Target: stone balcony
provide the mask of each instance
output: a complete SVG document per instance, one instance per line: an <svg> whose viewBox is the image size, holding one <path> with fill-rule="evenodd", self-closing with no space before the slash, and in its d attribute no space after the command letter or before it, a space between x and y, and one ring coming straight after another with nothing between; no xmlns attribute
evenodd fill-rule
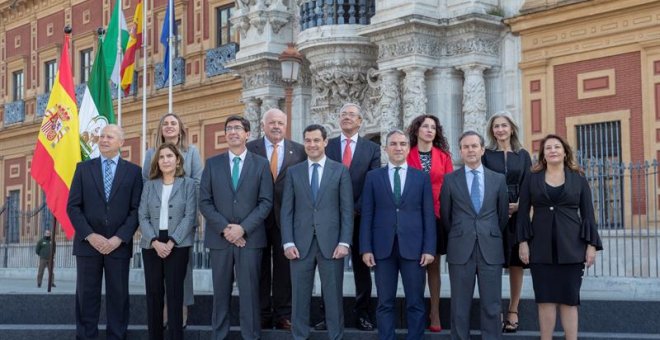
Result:
<svg viewBox="0 0 660 340"><path fill-rule="evenodd" d="M21 100L16 101L5 104L4 111L4 127L25 121L25 101Z"/></svg>
<svg viewBox="0 0 660 340"><path fill-rule="evenodd" d="M205 69L206 77L212 77L230 72L231 70L225 66L228 62L236 59L236 54L239 49L239 45L235 43L228 43L213 49L207 50L205 57Z"/></svg>
<svg viewBox="0 0 660 340"><path fill-rule="evenodd" d="M173 58L172 71L172 85L174 86L182 84L185 82L185 59L181 57ZM163 73L164 73L164 63L156 63L155 66L155 81L156 89L161 89L169 86L169 81L165 81Z"/></svg>
<svg viewBox="0 0 660 340"><path fill-rule="evenodd" d="M353 24L366 25L370 23L370 19L375 15L375 0L305 0L300 5L300 19L301 31L311 28L328 25L336 25Z"/></svg>

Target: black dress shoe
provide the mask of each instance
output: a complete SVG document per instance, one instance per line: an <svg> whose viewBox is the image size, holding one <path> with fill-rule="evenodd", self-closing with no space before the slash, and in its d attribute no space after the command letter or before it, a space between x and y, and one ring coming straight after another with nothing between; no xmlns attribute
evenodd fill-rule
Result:
<svg viewBox="0 0 660 340"><path fill-rule="evenodd" d="M323 331L327 330L327 326L325 322L325 320L321 320L321 321L317 323L314 327L315 330L319 331Z"/></svg>
<svg viewBox="0 0 660 340"><path fill-rule="evenodd" d="M368 318L364 317L359 317L357 321L356 327L358 330L365 331L372 331L375 329L374 325Z"/></svg>

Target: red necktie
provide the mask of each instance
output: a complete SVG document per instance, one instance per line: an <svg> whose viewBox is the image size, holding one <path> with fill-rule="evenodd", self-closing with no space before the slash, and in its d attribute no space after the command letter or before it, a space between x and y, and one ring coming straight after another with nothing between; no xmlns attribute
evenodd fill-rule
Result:
<svg viewBox="0 0 660 340"><path fill-rule="evenodd" d="M343 154L342 163L348 168L350 168L352 158L351 145L352 140L350 139L346 139L346 145Z"/></svg>

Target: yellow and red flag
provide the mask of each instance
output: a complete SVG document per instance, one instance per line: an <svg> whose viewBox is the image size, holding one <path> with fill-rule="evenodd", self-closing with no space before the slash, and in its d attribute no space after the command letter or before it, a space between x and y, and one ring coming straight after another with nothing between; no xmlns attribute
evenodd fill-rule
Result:
<svg viewBox="0 0 660 340"><path fill-rule="evenodd" d="M143 21L142 12L142 0L140 0L136 6L133 21L133 27L130 33L130 37L127 44L125 54L121 66L121 86L125 94L128 94L132 85L134 76L135 62L136 53L142 46L142 35L143 29L142 25Z"/></svg>
<svg viewBox="0 0 660 340"><path fill-rule="evenodd" d="M69 239L74 235L74 229L66 211L70 187L77 163L81 161L79 134L79 120L69 57L69 48L70 38L69 34L65 34L59 67L51 92L36 144L31 169L31 175L39 185L45 193L48 207L59 222Z"/></svg>

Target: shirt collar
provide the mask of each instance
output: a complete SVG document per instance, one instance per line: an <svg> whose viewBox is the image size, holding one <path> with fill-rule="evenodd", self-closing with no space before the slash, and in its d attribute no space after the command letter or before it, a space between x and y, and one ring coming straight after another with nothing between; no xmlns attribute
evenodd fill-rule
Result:
<svg viewBox="0 0 660 340"><path fill-rule="evenodd" d="M115 163L113 164L118 164L118 161L120 157L120 155L121 154L117 153L118 154L111 158L107 158L102 155L100 156L101 158L102 163L105 163L105 160L110 159Z"/></svg>
<svg viewBox="0 0 660 340"><path fill-rule="evenodd" d="M400 171L406 171L408 167L407 162L398 166L399 168L400 166ZM392 171L397 166L392 163L390 162L388 162L388 170Z"/></svg>
<svg viewBox="0 0 660 340"><path fill-rule="evenodd" d="M275 145L266 137L264 137L264 139L265 145L267 149L272 147ZM279 146L283 146L284 142L284 140L283 140L278 143Z"/></svg>
<svg viewBox="0 0 660 340"><path fill-rule="evenodd" d="M247 149L245 149L240 155L236 155L232 153L229 149L229 154L230 162L233 162L233 159L236 157L240 157L240 159L244 161L246 157L247 151Z"/></svg>
<svg viewBox="0 0 660 340"><path fill-rule="evenodd" d="M357 143L359 134L357 133L350 137L347 137L342 131L341 138L341 142L343 142L347 140L348 139L352 140L353 142Z"/></svg>
<svg viewBox="0 0 660 340"><path fill-rule="evenodd" d="M319 164L321 168L324 168L326 160L326 156L324 155L321 160L317 161L319 162L315 162L311 161L308 157L308 167L312 167L312 164L317 163Z"/></svg>
<svg viewBox="0 0 660 340"><path fill-rule="evenodd" d="M482 174L484 173L484 169L483 164L480 164L480 166L473 170L477 170L480 174ZM464 167L465 170L464 170L466 174L471 173L472 169L466 165Z"/></svg>

